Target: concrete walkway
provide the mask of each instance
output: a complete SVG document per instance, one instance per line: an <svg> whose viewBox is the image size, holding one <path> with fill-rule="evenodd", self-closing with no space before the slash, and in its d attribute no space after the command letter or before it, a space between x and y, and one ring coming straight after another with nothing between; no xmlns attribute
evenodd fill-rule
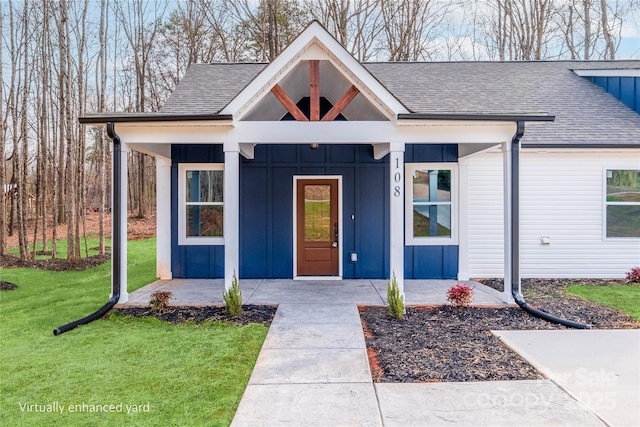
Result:
<svg viewBox="0 0 640 427"><path fill-rule="evenodd" d="M231 426L273 426L280 425L303 426L309 425L326 426L350 425L355 426L381 426L381 420L368 362L364 338L356 304L323 305L283 303L278 309L235 417Z"/></svg>
<svg viewBox="0 0 640 427"><path fill-rule="evenodd" d="M558 426L597 426L604 425L592 412L548 380L462 383L400 384L372 383L371 375L359 315L355 304L312 304L282 303L279 307L231 426L422 426L445 425L468 426Z"/></svg>
<svg viewBox="0 0 640 427"><path fill-rule="evenodd" d="M357 305L380 305L386 303L386 280L316 281L312 282L285 280L241 280L244 301L249 304L280 304L232 424L236 426L522 426L640 426L640 331L580 331L570 330L497 332L501 339L544 374L549 379L537 381L499 381L493 382L397 384L372 382ZM170 304L181 305L222 304L223 280L173 280L156 282L131 294L130 305L147 305L154 290L170 290L173 294ZM457 281L405 281L406 304L431 305L446 303L446 291ZM473 304L494 306L502 304L500 292L479 284L473 284L476 288Z"/></svg>

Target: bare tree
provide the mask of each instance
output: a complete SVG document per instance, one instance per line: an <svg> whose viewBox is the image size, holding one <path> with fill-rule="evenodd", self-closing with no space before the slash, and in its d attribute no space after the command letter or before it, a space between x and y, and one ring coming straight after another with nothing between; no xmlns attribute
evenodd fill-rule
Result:
<svg viewBox="0 0 640 427"><path fill-rule="evenodd" d="M240 30L246 33L247 46L253 53L254 59L261 61L272 61L297 35L307 22L307 15L300 7L297 0L260 0L256 9L251 0L229 0L228 4L236 20L241 23Z"/></svg>
<svg viewBox="0 0 640 427"><path fill-rule="evenodd" d="M440 26L450 9L450 3L439 2L435 0L410 0L399 2L391 0L381 0L381 10L384 24L385 44L385 49L389 54L389 61L417 61L431 58L436 52L437 48L433 42L436 37L441 36Z"/></svg>
<svg viewBox="0 0 640 427"><path fill-rule="evenodd" d="M143 0L123 1L118 0L113 4L119 24L125 35L131 50L135 76L135 110L139 112L147 111L148 103L148 78L150 72L152 48L158 34L164 12L167 6L166 2L147 1ZM138 217L142 218L146 216L147 206L147 179L145 171L146 155L142 153L135 153L135 178L136 186L135 191L138 207Z"/></svg>
<svg viewBox="0 0 640 427"><path fill-rule="evenodd" d="M102 126L96 134L97 162L98 189L99 197L98 207L99 223L99 243L98 250L101 255L105 253L105 226L106 188L106 137L105 130ZM99 36L99 41L100 47L98 55L98 65L96 68L97 111L104 112L106 108L107 70L106 66L107 58L107 48L106 44L107 26L107 7L106 0L101 0L100 13Z"/></svg>
<svg viewBox="0 0 640 427"><path fill-rule="evenodd" d="M640 4L637 0L626 0L622 1L614 0L609 1L601 0L597 1L591 0L566 0L560 4L558 20L564 41L564 50L559 53L559 58L564 57L566 51L571 59L615 59L620 44L622 25L625 17L630 16L630 12L637 10Z"/></svg>
<svg viewBox="0 0 640 427"><path fill-rule="evenodd" d="M306 0L304 6L310 13L313 18L317 20L357 59L361 61L367 61L378 53L380 38L384 28L383 19L380 8L381 0Z"/></svg>
<svg viewBox="0 0 640 427"><path fill-rule="evenodd" d="M5 255L7 250L6 215L6 195L7 191L6 176L6 146L5 142L6 138L6 131L4 111L4 81L3 76L4 62L3 47L4 43L0 43L0 187L1 191L0 200L0 256ZM4 11L0 2L0 34L4 37L3 29Z"/></svg>

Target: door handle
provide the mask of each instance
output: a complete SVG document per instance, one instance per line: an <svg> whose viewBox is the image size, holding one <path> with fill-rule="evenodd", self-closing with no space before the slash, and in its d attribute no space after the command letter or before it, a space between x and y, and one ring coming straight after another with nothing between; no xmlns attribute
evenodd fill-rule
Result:
<svg viewBox="0 0 640 427"><path fill-rule="evenodd" d="M337 239L339 235L339 230L337 221L334 225L334 234L336 238Z"/></svg>
<svg viewBox="0 0 640 427"><path fill-rule="evenodd" d="M336 241L332 242L332 246L333 248L337 248L338 247L338 243L339 242Z"/></svg>

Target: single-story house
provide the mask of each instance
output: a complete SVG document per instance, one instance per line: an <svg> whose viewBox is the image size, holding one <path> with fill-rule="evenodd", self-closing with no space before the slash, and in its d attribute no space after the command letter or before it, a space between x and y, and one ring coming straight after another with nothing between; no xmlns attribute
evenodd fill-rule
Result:
<svg viewBox="0 0 640 427"><path fill-rule="evenodd" d="M423 279L505 277L505 301L512 302L511 287L522 277L622 277L631 267L640 265L640 60L600 61L359 63L318 22L313 22L271 63L193 64L159 113L92 114L80 119L87 124L108 124L125 154L129 148L155 156L157 168L157 275L161 278L223 278L228 287L233 277L306 279L389 278L395 274L401 288L405 279ZM113 214L126 218L126 191ZM126 189L125 161L115 182ZM123 244L120 267L126 274L126 248ZM120 302L127 301L126 280L122 280Z"/></svg>

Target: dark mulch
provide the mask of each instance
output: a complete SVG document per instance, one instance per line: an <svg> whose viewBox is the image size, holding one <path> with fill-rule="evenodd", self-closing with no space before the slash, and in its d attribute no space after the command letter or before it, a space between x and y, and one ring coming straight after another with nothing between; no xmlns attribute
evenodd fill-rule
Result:
<svg viewBox="0 0 640 427"><path fill-rule="evenodd" d="M624 279L523 279L521 286L522 293L528 303L532 306L555 316L582 323L590 324L594 328L604 329L621 328L638 328L640 324L628 316L614 309L568 294L565 289L568 284L581 284L595 286L623 285L627 283ZM486 285L502 291L503 287L503 279L486 279L480 281Z"/></svg>
<svg viewBox="0 0 640 427"><path fill-rule="evenodd" d="M386 307L368 307L360 309L374 380L382 382L488 381L538 379L543 377L522 358L505 346L490 331L495 330L540 329L567 329L562 326L549 323L531 316L516 307L495 308L437 306L433 307L408 307L405 319L399 320L389 317ZM640 328L640 323L617 311L567 294L564 288L569 283L586 283L581 280L545 280L535 279L523 281L523 292L530 305L566 319L589 323L595 328ZM618 285L624 281L615 281Z"/></svg>
<svg viewBox="0 0 640 427"><path fill-rule="evenodd" d="M155 317L161 320L176 324L183 324L189 322L200 324L206 322L229 322L237 325L262 324L266 326L270 325L277 309L277 306L269 305L243 305L243 315L232 317L226 314L223 306L183 307L171 306L162 313L157 313L146 307L115 308L113 312L124 316L141 317Z"/></svg>
<svg viewBox="0 0 640 427"><path fill-rule="evenodd" d="M33 268L54 271L68 271L70 270L79 271L98 266L111 259L109 254L97 255L81 259L77 264L64 259L25 260L21 260L20 258L10 255L6 255L0 256L0 267L5 268Z"/></svg>
<svg viewBox="0 0 640 427"><path fill-rule="evenodd" d="M0 281L0 290L4 291L7 290L13 290L17 288L17 285L14 284L9 282L4 281Z"/></svg>

